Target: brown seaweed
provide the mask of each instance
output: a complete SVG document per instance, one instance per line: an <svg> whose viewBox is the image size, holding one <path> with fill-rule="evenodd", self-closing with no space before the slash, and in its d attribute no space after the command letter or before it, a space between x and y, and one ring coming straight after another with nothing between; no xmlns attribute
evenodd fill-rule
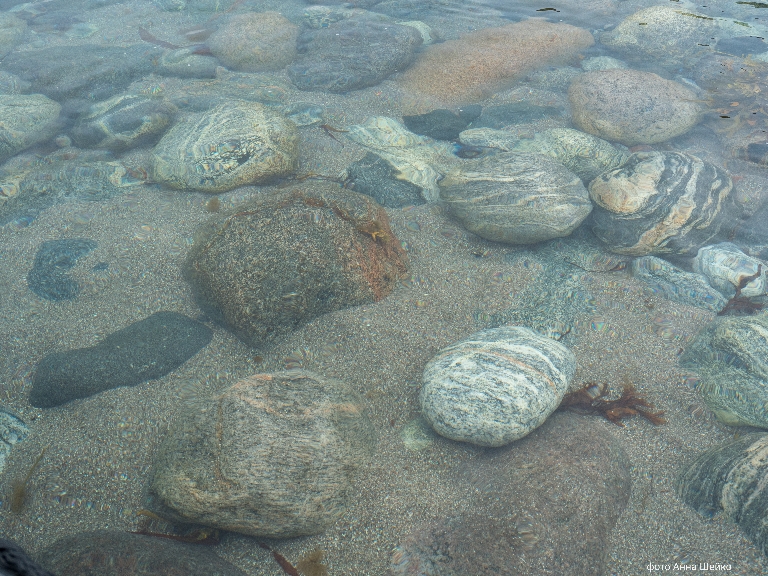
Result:
<svg viewBox="0 0 768 576"><path fill-rule="evenodd" d="M620 397L615 399L608 399L608 390L606 384L599 385L593 382L588 382L579 390L565 395L558 409L569 409L588 414L599 414L611 422L619 426L624 427L622 420L630 416L639 415L655 425L660 425L668 422L662 417L664 411L655 412L655 407L645 399L638 395L632 383L625 383Z"/></svg>
<svg viewBox="0 0 768 576"><path fill-rule="evenodd" d="M267 550L271 552L275 560L284 572L290 576L301 576L297 569L282 555L263 542L258 542L258 545L262 548Z"/></svg>
<svg viewBox="0 0 768 576"><path fill-rule="evenodd" d="M29 497L28 485L29 481L38 467L46 451L48 446L45 446L40 453L30 468L23 480L16 480L12 483L11 494L9 499L11 512L18 515L22 512Z"/></svg>
<svg viewBox="0 0 768 576"><path fill-rule="evenodd" d="M753 275L742 277L739 282L734 295L718 313L718 316L728 315L730 313L735 313L741 315L751 315L764 308L765 304L752 301L750 298L741 296L742 290L752 281L760 277L762 270L762 264L758 264L757 272Z"/></svg>
<svg viewBox="0 0 768 576"><path fill-rule="evenodd" d="M296 566L299 572L305 576L327 576L328 572L326 565L322 563L325 555L324 551L318 548L315 548L299 560Z"/></svg>

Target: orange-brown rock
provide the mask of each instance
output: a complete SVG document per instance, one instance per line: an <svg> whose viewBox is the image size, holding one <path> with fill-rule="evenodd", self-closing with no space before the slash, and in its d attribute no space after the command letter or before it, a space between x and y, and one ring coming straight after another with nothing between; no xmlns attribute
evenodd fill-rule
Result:
<svg viewBox="0 0 768 576"><path fill-rule="evenodd" d="M565 24L553 24L537 18L500 27L488 28L470 33L459 39L433 45L424 51L413 66L404 73L400 80L401 85L407 90L436 98L447 105L478 101L510 85L523 75L541 66L565 63L574 58L578 51L591 46L594 42L592 35L584 29Z"/></svg>

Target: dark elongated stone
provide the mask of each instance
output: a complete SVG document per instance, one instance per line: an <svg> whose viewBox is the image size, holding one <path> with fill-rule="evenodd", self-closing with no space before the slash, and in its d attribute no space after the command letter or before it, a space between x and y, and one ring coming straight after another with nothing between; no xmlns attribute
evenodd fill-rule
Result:
<svg viewBox="0 0 768 576"><path fill-rule="evenodd" d="M46 356L38 364L29 400L32 405L41 408L54 407L79 398L85 398L103 391L122 386L132 386L164 376L181 365L209 343L213 332L206 326L183 315L173 312L158 312L108 336L100 343L93 347L53 353Z"/></svg>

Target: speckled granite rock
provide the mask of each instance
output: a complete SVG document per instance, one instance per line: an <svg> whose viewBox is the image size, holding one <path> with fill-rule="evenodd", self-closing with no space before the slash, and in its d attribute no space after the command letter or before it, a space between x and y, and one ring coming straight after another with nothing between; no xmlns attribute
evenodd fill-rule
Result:
<svg viewBox="0 0 768 576"><path fill-rule="evenodd" d="M679 497L700 514L708 518L722 511L729 520L739 525L749 538L764 554L768 554L768 527L765 520L768 515L768 434L753 433L706 451L684 470L675 483Z"/></svg>
<svg viewBox="0 0 768 576"><path fill-rule="evenodd" d="M631 265L632 275L649 285L655 293L661 294L667 299L684 304L703 308L717 313L725 307L727 300L721 293L710 285L705 276L685 271L662 259L652 256L645 256L634 259Z"/></svg>
<svg viewBox="0 0 768 576"><path fill-rule="evenodd" d="M246 576L244 572L221 558L209 547L186 543L155 537L115 531L95 531L74 534L60 539L45 549L41 555L41 562L56 572L57 576L196 576L204 574L210 576Z"/></svg>
<svg viewBox="0 0 768 576"><path fill-rule="evenodd" d="M131 94L123 94L93 105L87 113L81 116L71 132L72 140L80 147L99 147L118 151L150 143L158 138L169 127L177 111L176 106L163 99Z"/></svg>
<svg viewBox="0 0 768 576"><path fill-rule="evenodd" d="M768 311L753 316L721 317L712 322L701 331L680 357L680 365L697 373L700 378L697 387L705 402L720 420L729 425L768 428Z"/></svg>
<svg viewBox="0 0 768 576"><path fill-rule="evenodd" d="M296 169L298 153L298 135L295 125L279 114L260 104L252 102L235 101L219 105L207 112L191 114L181 120L162 138L153 151L153 176L160 182L178 189L189 189L215 193L226 191L249 184L258 184L273 178L290 174Z"/></svg>
<svg viewBox="0 0 768 576"><path fill-rule="evenodd" d="M287 71L292 82L301 90L315 90L340 93L376 85L396 71L401 71L409 65L417 48L422 42L421 34L414 28L367 17L355 17L331 23L327 28L308 29L301 33L298 39L298 55Z"/></svg>
<svg viewBox="0 0 768 576"><path fill-rule="evenodd" d="M61 105L40 94L24 95L5 94L0 96L0 163L19 152L35 144L46 140L53 136L58 127L58 119Z"/></svg>
<svg viewBox="0 0 768 576"><path fill-rule="evenodd" d="M312 188L305 186L260 198L217 216L196 232L194 245L184 266L185 274L192 285L199 304L218 322L227 327L245 342L253 346L263 346L324 313L379 300L387 295L406 271L405 254L389 226L385 211L368 197L327 183L317 183Z"/></svg>
<svg viewBox="0 0 768 576"><path fill-rule="evenodd" d="M732 198L733 185L730 177L723 169L691 155L677 152L639 152L631 155L628 161L620 168L603 173L589 184L589 194L595 205L592 220L593 232L615 252L637 256L658 253L693 254L733 223L737 209Z"/></svg>
<svg viewBox="0 0 768 576"><path fill-rule="evenodd" d="M255 72L279 70L290 64L296 54L296 42L299 32L299 28L278 12L248 12L248 13L235 15L217 29L205 42L212 52L229 69Z"/></svg>
<svg viewBox="0 0 768 576"><path fill-rule="evenodd" d="M473 494L472 503L459 515L442 514L404 537L393 553L388 576L516 576L520 575L555 576L569 575L602 576L608 572L611 533L629 500L632 484L629 461L616 437L595 419L564 412L554 414L532 434L504 448L484 451L457 469L457 494Z"/></svg>
<svg viewBox="0 0 768 576"><path fill-rule="evenodd" d="M212 331L203 324L175 312L157 312L142 320L134 323L109 335L95 346L48 354L38 364L33 380L29 400L32 405L39 408L50 408L121 386L132 386L161 377L180 366L208 344L212 337Z"/></svg>
<svg viewBox="0 0 768 576"><path fill-rule="evenodd" d="M523 327L501 327L481 331L440 351L425 367L420 397L423 414L437 432L448 438L484 446L502 446L527 435L541 424L558 406L576 370L576 359L570 350L558 342Z"/></svg>
<svg viewBox="0 0 768 576"><path fill-rule="evenodd" d="M47 571L31 560L21 547L11 540L0 538L0 575L5 576L56 576L51 572Z"/></svg>
<svg viewBox="0 0 768 576"><path fill-rule="evenodd" d="M574 79L568 91L574 125L583 131L607 140L624 144L628 146L663 142L687 132L699 122L702 111L695 94L683 85L649 72L627 69L611 69L584 73Z"/></svg>
<svg viewBox="0 0 768 576"><path fill-rule="evenodd" d="M375 434L364 410L364 403L345 383L302 370L292 370L271 374L257 374L239 382L209 399L198 399L179 416L158 452L150 491L180 519L245 534L278 538L321 533L344 512L348 499L353 496L353 481L358 469L366 464L374 449Z"/></svg>
<svg viewBox="0 0 768 576"><path fill-rule="evenodd" d="M451 214L468 230L488 240L517 244L528 244L565 236L574 231L589 214L592 208L587 191L580 179L561 164L547 156L533 154L502 153L464 162L447 173L444 179L439 182L441 198L446 202Z"/></svg>
<svg viewBox="0 0 768 576"><path fill-rule="evenodd" d="M693 261L693 269L707 278L710 284L728 298L733 298L737 288L744 279L755 276L760 269L760 275L750 281L741 289L740 296L745 297L762 297L768 295L768 263L761 261L742 252L735 244L728 242L724 242L701 248Z"/></svg>
<svg viewBox="0 0 768 576"><path fill-rule="evenodd" d="M618 168L628 160L630 154L606 141L581 131L565 128L559 128L537 133L533 138L520 140L514 147L513 151L548 155L555 159L578 176L586 185L601 173Z"/></svg>

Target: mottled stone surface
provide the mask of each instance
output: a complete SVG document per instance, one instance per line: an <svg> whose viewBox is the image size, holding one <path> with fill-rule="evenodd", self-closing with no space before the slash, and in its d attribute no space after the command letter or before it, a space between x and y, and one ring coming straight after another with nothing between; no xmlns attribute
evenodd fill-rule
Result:
<svg viewBox="0 0 768 576"><path fill-rule="evenodd" d="M175 369L188 360L209 343L212 337L212 331L202 324L175 312L159 312L109 335L96 346L48 354L38 363L32 385L29 400L32 405L39 408L49 408L120 386L132 386L161 377Z"/></svg>
<svg viewBox="0 0 768 576"><path fill-rule="evenodd" d="M1 409L0 410L0 474L5 467L6 459L14 445L26 439L29 433L29 428L19 416Z"/></svg>
<svg viewBox="0 0 768 576"><path fill-rule="evenodd" d="M27 22L10 13L3 11L0 15L0 57L4 57L9 53L17 46L27 30Z"/></svg>
<svg viewBox="0 0 768 576"><path fill-rule="evenodd" d="M54 301L73 299L79 295L80 285L68 273L76 264L79 259L93 250L98 246L94 240L79 238L44 241L36 253L33 266L27 276L28 288L42 298Z"/></svg>
<svg viewBox="0 0 768 576"><path fill-rule="evenodd" d="M47 571L31 560L24 550L12 540L0 538L0 575L5 576L56 576L51 572ZM58 576L63 576L60 572Z"/></svg>
<svg viewBox="0 0 768 576"><path fill-rule="evenodd" d="M219 105L206 112L190 114L177 123L158 143L153 152L153 176L160 182L177 189L189 189L207 192L223 192L243 185L260 183L292 173L296 169L298 153L298 135L295 125L281 115L262 105L254 102L235 101Z"/></svg>
<svg viewBox="0 0 768 576"><path fill-rule="evenodd" d="M277 12L250 12L237 15L221 26L205 41L207 45L215 56L229 69L253 72L278 70L290 64L296 54L296 42L299 32L299 28Z"/></svg>
<svg viewBox="0 0 768 576"><path fill-rule="evenodd" d="M124 94L93 105L88 112L80 117L71 132L72 139L78 146L106 148L117 151L152 143L169 127L175 116L177 109L172 103L160 98L152 98L144 95Z"/></svg>
<svg viewBox="0 0 768 576"><path fill-rule="evenodd" d="M677 479L676 488L680 497L700 514L708 518L722 511L729 520L739 525L749 538L764 554L768 554L768 526L765 521L768 516L768 434L753 433L706 451L691 464L687 466Z"/></svg>
<svg viewBox="0 0 768 576"><path fill-rule="evenodd" d="M623 150L602 139L581 131L565 128L559 128L537 133L533 138L520 140L513 149L519 152L542 154L552 157L576 174L586 186L601 173L618 168L628 160L629 154Z"/></svg>
<svg viewBox="0 0 768 576"><path fill-rule="evenodd" d="M366 464L374 449L375 435L366 415L363 402L345 383L302 370L292 370L271 374L258 374L241 381L209 399L199 399L189 405L176 419L156 458L151 492L181 519L226 530L267 537L288 537L321 533L344 512L347 501L354 496L353 483L357 470Z"/></svg>
<svg viewBox="0 0 768 576"><path fill-rule="evenodd" d="M200 576L245 576L244 572L221 558L209 547L175 541L161 538L115 531L96 531L79 533L59 539L41 553L41 563L55 571L58 576Z"/></svg>
<svg viewBox="0 0 768 576"><path fill-rule="evenodd" d="M621 143L629 146L664 142L687 132L699 122L702 111L695 94L683 85L649 72L627 69L610 69L586 73L574 79L569 88L568 93L574 124L581 130L607 140Z"/></svg>
<svg viewBox="0 0 768 576"><path fill-rule="evenodd" d="M677 152L639 152L631 155L628 161L620 168L603 173L589 184L589 194L595 205L593 216L593 232L615 252L637 256L658 253L693 254L734 223L737 210L733 201L733 185L730 177L723 169L691 155Z"/></svg>
<svg viewBox="0 0 768 576"><path fill-rule="evenodd" d="M337 21L325 28L304 30L298 38L298 55L287 71L292 82L301 90L315 90L340 93L376 85L396 71L401 71L409 65L416 49L423 42L420 33L415 28L368 17L357 17Z"/></svg>
<svg viewBox="0 0 768 576"><path fill-rule="evenodd" d="M412 67L403 74L399 82L407 90L429 96L447 104L464 104L478 101L507 87L523 75L539 67L567 62L575 58L578 52L594 43L592 35L586 30L565 24L553 24L540 19L534 19L498 27L486 28L471 32L459 39L431 45L421 53Z"/></svg>
<svg viewBox="0 0 768 576"><path fill-rule="evenodd" d="M632 275L649 285L654 292L661 295L670 300L684 304L703 308L717 313L725 307L727 300L721 293L710 285L705 276L685 271L662 259L654 256L644 256L633 260L631 267Z"/></svg>
<svg viewBox="0 0 768 576"><path fill-rule="evenodd" d="M697 387L708 406L722 422L732 425L768 428L768 311L752 316L720 317L703 329L680 357L680 365L697 373L700 378Z"/></svg>
<svg viewBox="0 0 768 576"><path fill-rule="evenodd" d="M387 208L400 208L411 205L419 205L425 202L421 194L422 188L408 181L398 178L398 173L390 163L376 154L368 153L361 160L357 161L347 168L345 182L347 187L357 192L370 196L378 203Z"/></svg>
<svg viewBox="0 0 768 576"><path fill-rule="evenodd" d="M557 408L575 372L576 360L568 348L556 341L524 327L501 327L478 332L440 351L425 367L420 399L423 414L438 433L448 438L484 446L501 446L525 436L539 426Z"/></svg>
<svg viewBox="0 0 768 576"><path fill-rule="evenodd" d="M517 244L528 244L565 236L574 231L589 214L592 208L587 191L579 177L548 156L532 154L502 153L466 161L446 174L445 178L439 182L441 198L446 202L451 214L468 230L488 240Z"/></svg>
<svg viewBox="0 0 768 576"><path fill-rule="evenodd" d="M594 419L566 412L553 414L543 425L528 436L507 447L486 451L460 468L456 476L461 485L457 493L466 493L466 484L470 485L475 496L468 511L458 515L438 518L408 534L394 551L389 576L423 575L456 576L516 576L522 574L560 576L564 574L600 576L606 573L611 532L629 499L631 490L630 463L617 440L606 427Z"/></svg>
<svg viewBox="0 0 768 576"><path fill-rule="evenodd" d="M186 278L190 281L199 304L216 320L252 346L263 346L324 313L379 300L387 295L406 271L405 253L389 227L385 210L368 197L330 184L318 183L258 199L215 217L196 232L195 242L184 266Z"/></svg>
<svg viewBox="0 0 768 576"><path fill-rule="evenodd" d="M768 264L741 251L735 244L728 242L723 242L714 245L701 248L693 261L693 271L703 274L713 286L728 298L734 298L737 288L748 278L753 278L740 289L740 297L762 297L768 294Z"/></svg>
<svg viewBox="0 0 768 576"><path fill-rule="evenodd" d="M40 94L24 95L7 94L0 96L0 163L19 152L35 144L46 140L53 136L58 127L58 119L61 106L56 102Z"/></svg>

